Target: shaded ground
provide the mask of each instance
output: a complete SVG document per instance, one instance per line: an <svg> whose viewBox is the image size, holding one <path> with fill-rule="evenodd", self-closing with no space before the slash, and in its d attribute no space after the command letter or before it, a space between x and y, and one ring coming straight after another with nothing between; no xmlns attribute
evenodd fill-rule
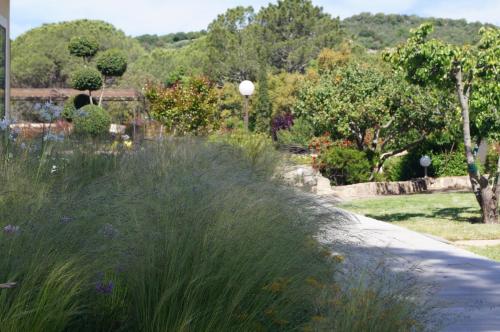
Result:
<svg viewBox="0 0 500 332"><path fill-rule="evenodd" d="M441 238L444 242L448 241L457 242L457 245L492 259L500 260L500 246L495 246L499 243L488 243L482 244L483 240L500 240L500 225L484 225L477 222L480 216L480 211L474 196L470 193L455 193L428 194L401 196L388 196L370 199L358 200L342 204L341 207L354 212L397 225L422 233ZM480 240L481 242L463 242Z"/></svg>
<svg viewBox="0 0 500 332"><path fill-rule="evenodd" d="M444 326L444 331L500 331L500 264L474 254L465 250L442 242L435 239L392 224L365 217L353 215L342 231L336 227L326 228L323 240L328 243L343 238L348 263L360 266L378 266L382 260L387 268L395 272L409 271L424 285L432 285L435 290L432 299L440 309L440 321Z"/></svg>

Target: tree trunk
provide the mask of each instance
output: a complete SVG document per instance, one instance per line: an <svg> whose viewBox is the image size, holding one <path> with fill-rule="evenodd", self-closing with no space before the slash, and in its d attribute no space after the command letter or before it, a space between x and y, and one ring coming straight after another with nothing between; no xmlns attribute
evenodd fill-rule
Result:
<svg viewBox="0 0 500 332"><path fill-rule="evenodd" d="M469 106L470 86L466 87L464 86L461 68L458 68L455 73L456 85L456 90L462 112L463 128L463 133L468 172L472 187L473 192L481 208L482 222L485 223L498 223L498 199L497 192L489 184L488 178L481 175L475 161L472 146L472 142L470 128L470 117Z"/></svg>
<svg viewBox="0 0 500 332"><path fill-rule="evenodd" d="M498 203L498 197L495 192L490 186L480 188L481 192L482 206L481 205L482 213L482 222L486 224L494 224L499 223Z"/></svg>
<svg viewBox="0 0 500 332"><path fill-rule="evenodd" d="M246 131L250 130L249 129L249 96L245 96L244 99L244 126Z"/></svg>
<svg viewBox="0 0 500 332"><path fill-rule="evenodd" d="M90 104L93 105L92 93L90 89L89 91L89 96Z"/></svg>
<svg viewBox="0 0 500 332"><path fill-rule="evenodd" d="M100 95L98 103L98 106L101 107L102 105L103 96L104 94L106 78L104 77L102 86Z"/></svg>

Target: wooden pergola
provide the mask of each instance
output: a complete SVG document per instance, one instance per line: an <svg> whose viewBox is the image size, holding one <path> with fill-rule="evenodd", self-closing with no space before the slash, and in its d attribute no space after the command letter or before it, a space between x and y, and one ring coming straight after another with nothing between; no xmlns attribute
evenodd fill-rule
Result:
<svg viewBox="0 0 500 332"><path fill-rule="evenodd" d="M66 99L79 95L86 94L88 93L77 90L64 88L11 88L11 101L51 101L58 102L68 100ZM134 89L105 89L103 97L103 101L143 101L144 99L141 93ZM98 90L93 97L97 97L101 94Z"/></svg>

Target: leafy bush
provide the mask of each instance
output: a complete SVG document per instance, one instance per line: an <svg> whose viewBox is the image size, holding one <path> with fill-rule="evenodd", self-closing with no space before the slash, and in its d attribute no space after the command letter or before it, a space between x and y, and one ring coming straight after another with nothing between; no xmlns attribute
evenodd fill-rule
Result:
<svg viewBox="0 0 500 332"><path fill-rule="evenodd" d="M122 51L115 49L110 49L100 54L97 58L97 68L104 76L109 77L120 77L126 72L128 63L125 55Z"/></svg>
<svg viewBox="0 0 500 332"><path fill-rule="evenodd" d="M100 107L95 105L87 105L77 111L77 116L73 119L74 125L74 129L76 133L93 136L95 137L103 135L107 133L109 129L111 122L111 118L107 111Z"/></svg>
<svg viewBox="0 0 500 332"><path fill-rule="evenodd" d="M403 157L394 157L389 159L384 163L383 170L383 174L381 174L381 180L384 181L395 181L393 182L401 181L405 178L403 166Z"/></svg>
<svg viewBox="0 0 500 332"><path fill-rule="evenodd" d="M70 121L72 121L76 114L77 109L75 105L75 97L69 97L64 104L62 113L62 117L67 120Z"/></svg>
<svg viewBox="0 0 500 332"><path fill-rule="evenodd" d="M433 154L429 154L432 160L432 164L429 170L432 177L437 177L458 176L462 176L467 175L467 165L465 156L463 151L461 150L449 153Z"/></svg>
<svg viewBox="0 0 500 332"><path fill-rule="evenodd" d="M157 85L147 85L145 94L149 103L151 115L157 120L165 125L169 131L175 135L197 134L201 134L209 132L217 126L215 115L217 110L218 96L214 86L211 82L204 78L199 77L184 80L169 88Z"/></svg>
<svg viewBox="0 0 500 332"><path fill-rule="evenodd" d="M420 165L420 158L424 155L429 155L432 160L432 164L428 170L428 175L432 177L462 176L467 175L467 171L464 153L460 150L446 153L426 152L419 149L408 154L402 157L392 158L387 161L384 166L384 175L387 180L392 181L405 181L426 176L425 175L425 171Z"/></svg>
<svg viewBox="0 0 500 332"><path fill-rule="evenodd" d="M368 181L371 174L371 165L366 154L366 153L353 149L349 148L335 147L331 147L319 156L319 169L324 176L330 179L332 185L348 185Z"/></svg>
<svg viewBox="0 0 500 332"><path fill-rule="evenodd" d="M277 133L277 138L279 145L284 147L291 148L299 148L304 150L308 148L310 142L314 135L314 130L312 126L305 120L300 118L295 120L293 126L288 130L279 130Z"/></svg>
<svg viewBox="0 0 500 332"><path fill-rule="evenodd" d="M490 148L487 156L485 165L484 166L484 171L489 174L495 174L498 170L498 162L500 155L500 146L497 142L495 145Z"/></svg>
<svg viewBox="0 0 500 332"><path fill-rule="evenodd" d="M88 90L89 92L99 90L102 86L103 82L101 74L97 70L90 68L84 68L75 72L72 77L71 82L72 88L82 91Z"/></svg>

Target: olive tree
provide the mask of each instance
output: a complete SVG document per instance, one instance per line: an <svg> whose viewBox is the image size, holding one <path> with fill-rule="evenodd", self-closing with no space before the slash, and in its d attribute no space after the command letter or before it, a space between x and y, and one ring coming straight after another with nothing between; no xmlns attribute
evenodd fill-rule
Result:
<svg viewBox="0 0 500 332"><path fill-rule="evenodd" d="M455 93L460 106L463 129L463 137L467 162L467 169L475 196L481 208L483 223L499 223L498 209L500 192L500 155L497 170L488 175L482 174L479 160L474 153L473 138L478 144L484 139L500 139L500 114L498 109L500 102L500 28L481 28L480 33L480 42L474 47L467 45L459 47L434 39L427 38L433 30L432 24L424 24L412 32L406 43L385 55L386 59L403 72L409 81L418 85L434 85L451 94Z"/></svg>
<svg viewBox="0 0 500 332"><path fill-rule="evenodd" d="M115 49L110 49L100 54L97 59L97 68L103 77L103 81L100 98L99 99L99 106L101 106L106 82L108 80L112 82L115 78L123 76L127 69L128 64L127 59L124 53L119 50Z"/></svg>
<svg viewBox="0 0 500 332"><path fill-rule="evenodd" d="M89 93L90 103L93 104L92 95L92 91L97 91L102 87L103 83L102 77L100 73L96 69L88 68L82 68L84 69L77 70L72 76L71 80L71 84L73 88L81 91L88 91Z"/></svg>

